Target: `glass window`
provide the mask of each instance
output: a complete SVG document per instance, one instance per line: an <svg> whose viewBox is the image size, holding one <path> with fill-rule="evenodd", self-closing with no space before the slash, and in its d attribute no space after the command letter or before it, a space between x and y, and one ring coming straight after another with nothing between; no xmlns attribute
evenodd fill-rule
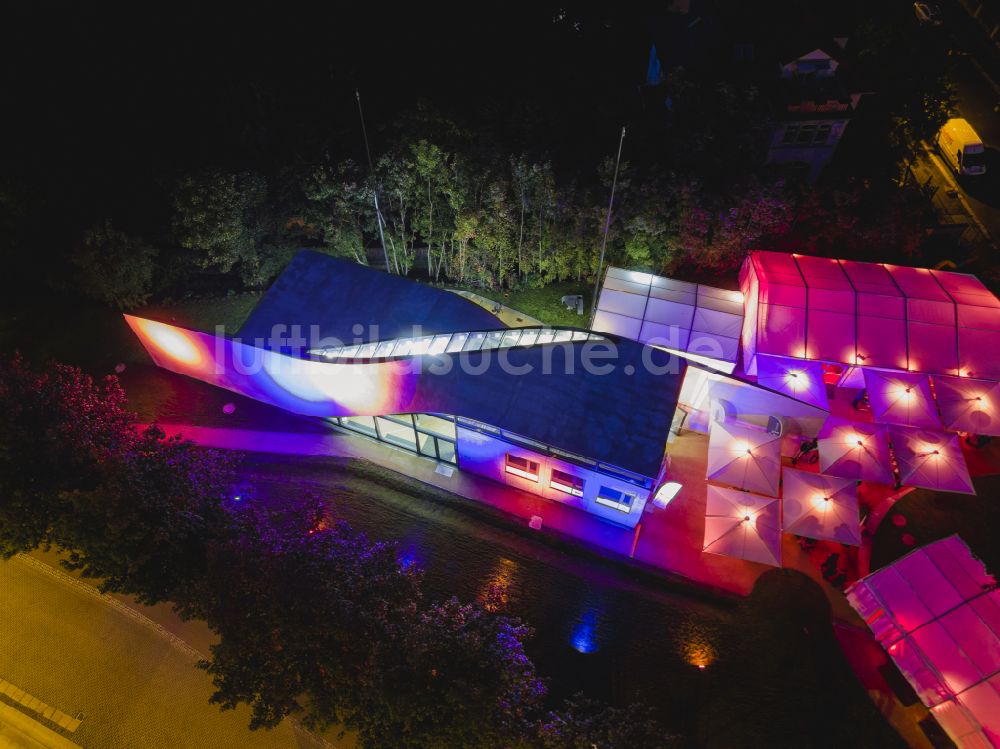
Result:
<svg viewBox="0 0 1000 749"><path fill-rule="evenodd" d="M555 333L552 329L544 329L539 331L537 339L537 344L552 343Z"/></svg>
<svg viewBox="0 0 1000 749"><path fill-rule="evenodd" d="M396 347L392 351L392 356L405 356L409 354L415 342L415 339L409 338L405 338L397 341Z"/></svg>
<svg viewBox="0 0 1000 749"><path fill-rule="evenodd" d="M445 349L446 353L452 353L462 351L468 337L468 333L463 332L454 334Z"/></svg>
<svg viewBox="0 0 1000 749"><path fill-rule="evenodd" d="M452 439L456 439L455 426L455 422L449 419L427 414L414 414L414 419L418 429L438 436L442 436Z"/></svg>
<svg viewBox="0 0 1000 749"><path fill-rule="evenodd" d="M798 134L799 126L796 124L790 124L785 127L782 139L782 144L789 144L794 143Z"/></svg>
<svg viewBox="0 0 1000 749"><path fill-rule="evenodd" d="M373 417L367 416L351 416L349 417L340 417L339 422L342 427L365 434L372 437L378 437Z"/></svg>
<svg viewBox="0 0 1000 749"><path fill-rule="evenodd" d="M449 440L441 438L437 438L438 453L440 460L455 464L457 463L457 456L455 443Z"/></svg>
<svg viewBox="0 0 1000 749"><path fill-rule="evenodd" d="M426 353L433 340L433 336L426 336L424 337L413 339L413 344L408 353L412 356L422 355Z"/></svg>
<svg viewBox="0 0 1000 749"><path fill-rule="evenodd" d="M599 504L627 513L630 512L635 495L621 491L601 485L595 501Z"/></svg>
<svg viewBox="0 0 1000 749"><path fill-rule="evenodd" d="M397 342L396 340L390 340L388 341L384 341L378 344L374 354L375 357L386 357L390 355Z"/></svg>
<svg viewBox="0 0 1000 749"><path fill-rule="evenodd" d="M446 334L447 335L439 335L434 337L427 350L427 354L435 356L444 352L450 340L451 336Z"/></svg>
<svg viewBox="0 0 1000 749"><path fill-rule="evenodd" d="M516 345L521 335L521 330L513 330L505 333L502 338L500 345L501 348L510 347Z"/></svg>
<svg viewBox="0 0 1000 749"><path fill-rule="evenodd" d="M411 422L408 424L402 423L383 417L376 417L380 438L386 442L400 446L413 451L417 451L416 438L416 434Z"/></svg>
<svg viewBox="0 0 1000 749"><path fill-rule="evenodd" d="M553 469L550 481L550 487L574 496L583 497L584 480L582 478L561 470Z"/></svg>
<svg viewBox="0 0 1000 749"><path fill-rule="evenodd" d="M498 348L504 335L504 331L491 331L486 334L486 338L482 346L483 350Z"/></svg>
<svg viewBox="0 0 1000 749"><path fill-rule="evenodd" d="M800 144L807 144L812 143L816 127L814 124L808 124L800 126L796 142Z"/></svg>
<svg viewBox="0 0 1000 749"><path fill-rule="evenodd" d="M432 436L427 434L417 433L416 438L420 454L430 457L436 458L437 454L435 442L435 438Z"/></svg>
<svg viewBox="0 0 1000 749"><path fill-rule="evenodd" d="M512 455L508 453L506 459L505 472L537 482L539 474L539 463L519 456Z"/></svg>
<svg viewBox="0 0 1000 749"><path fill-rule="evenodd" d="M481 332L469 333L468 338L463 347L462 351L473 351L478 350L481 348L486 337L486 334Z"/></svg>
<svg viewBox="0 0 1000 749"><path fill-rule="evenodd" d="M523 330L519 343L520 346L529 346L534 344L537 340L539 331L536 329Z"/></svg>
<svg viewBox="0 0 1000 749"><path fill-rule="evenodd" d="M819 144L825 144L829 137L832 129L830 124L823 124L818 126L814 138L814 143Z"/></svg>
<svg viewBox="0 0 1000 749"><path fill-rule="evenodd" d="M572 340L573 335L573 331L567 330L558 330L554 332L554 342L567 342Z"/></svg>
<svg viewBox="0 0 1000 749"><path fill-rule="evenodd" d="M360 346L357 354L358 358L372 358L378 346L378 342L370 342Z"/></svg>
<svg viewBox="0 0 1000 749"><path fill-rule="evenodd" d="M587 332L579 331L574 331L572 339L574 341L587 341L589 336Z"/></svg>

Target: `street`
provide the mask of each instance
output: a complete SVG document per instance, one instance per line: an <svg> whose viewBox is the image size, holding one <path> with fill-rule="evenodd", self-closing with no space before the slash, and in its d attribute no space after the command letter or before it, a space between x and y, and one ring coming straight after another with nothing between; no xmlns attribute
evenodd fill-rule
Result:
<svg viewBox="0 0 1000 749"><path fill-rule="evenodd" d="M87 590L85 584L69 582L64 575L46 572L46 565L19 557L0 563L0 678L13 684L36 699L82 721L74 732L63 734L86 749L180 749L184 747L299 749L316 746L286 722L272 731L248 731L249 709L222 712L207 701L213 690L208 676L195 667L197 657Z"/></svg>
<svg viewBox="0 0 1000 749"><path fill-rule="evenodd" d="M968 0L965 6L957 0L942 6L946 24L936 31L940 42L955 55L955 64L952 78L958 97L957 115L967 119L982 139L987 149L987 173L981 176L957 178L953 171L940 159L933 144L929 144L934 152L928 160L933 164L935 175L932 183L943 193L957 190L960 194L953 196L973 216L973 223L984 229L993 243L1000 239L1000 134L1000 53L984 28L972 15L978 3L974 0ZM948 196L942 196L942 202L937 205L939 212L949 213Z"/></svg>

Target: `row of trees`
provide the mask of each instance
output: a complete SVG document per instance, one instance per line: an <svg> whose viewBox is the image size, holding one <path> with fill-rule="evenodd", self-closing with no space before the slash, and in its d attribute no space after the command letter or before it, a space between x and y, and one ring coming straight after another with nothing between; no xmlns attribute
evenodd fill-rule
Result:
<svg viewBox="0 0 1000 749"><path fill-rule="evenodd" d="M120 386L113 377L98 383L74 368L57 364L41 375L17 358L0 365L0 553L4 558L42 546L66 551L65 566L101 581L101 590L132 595L145 604L170 601L182 616L203 618L220 637L205 667L216 685L213 701L225 709L244 703L252 708L251 728L273 727L292 714L314 728L338 725L356 732L364 747L574 749L597 746L608 749L658 749L676 744L643 707L613 708L580 698L546 710L546 687L523 648L531 629L478 603L424 600L419 568L401 564L395 546L371 540L331 517L326 503L307 496L295 507L273 508L235 496L232 467L225 457L151 428L137 432Z"/></svg>
<svg viewBox="0 0 1000 749"><path fill-rule="evenodd" d="M589 279L596 273L613 165L610 159L601 164L592 183L558 179L551 163L517 155L485 159L460 144L449 150L425 138L400 143L377 161L374 183L352 160L311 165L268 178L256 173L209 170L180 178L174 192L170 230L163 236L160 256L141 239L129 237L104 220L87 233L74 257L82 290L96 299L125 308L142 303L149 295L196 273L220 275L227 284L259 289L273 279L297 248L306 246L362 263L369 262L368 248L378 248L380 239L373 197L378 185L388 270L398 275L425 274L431 280L499 290L571 279ZM748 248L789 231L793 210L792 196L781 181L749 177L719 193L672 174L639 176L624 162L610 228L608 262L667 272L681 264L712 272L732 270Z"/></svg>

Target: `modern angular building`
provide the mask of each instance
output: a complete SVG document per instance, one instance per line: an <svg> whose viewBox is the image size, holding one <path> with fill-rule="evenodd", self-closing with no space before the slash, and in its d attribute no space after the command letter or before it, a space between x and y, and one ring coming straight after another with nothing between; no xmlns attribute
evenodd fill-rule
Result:
<svg viewBox="0 0 1000 749"><path fill-rule="evenodd" d="M972 491L957 433L1000 434L1000 302L976 278L963 274L770 252L751 252L739 273L740 291L719 289L616 268L607 270L591 329L506 327L487 310L455 294L310 251L300 252L267 293L236 336L215 335L128 316L127 320L158 365L299 414L328 419L333 425L581 509L630 528L640 520L648 499L671 482L671 444L682 434L707 441L705 479L767 498L781 495L782 462L816 439L822 474L878 483L901 483L950 491Z"/></svg>

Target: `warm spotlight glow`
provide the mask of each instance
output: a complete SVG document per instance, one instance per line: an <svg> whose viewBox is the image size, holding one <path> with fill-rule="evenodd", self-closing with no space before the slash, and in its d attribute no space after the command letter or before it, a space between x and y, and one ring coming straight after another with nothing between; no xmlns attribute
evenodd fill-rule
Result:
<svg viewBox="0 0 1000 749"><path fill-rule="evenodd" d="M799 371L792 371L787 373L786 378L787 383L790 389L796 392L803 388L807 385L806 379L804 373Z"/></svg>
<svg viewBox="0 0 1000 749"><path fill-rule="evenodd" d="M195 366L201 363L202 355L199 347L184 330L166 324L139 318L132 318L135 322L134 327L138 328L137 332L148 340L162 353L182 364Z"/></svg>

